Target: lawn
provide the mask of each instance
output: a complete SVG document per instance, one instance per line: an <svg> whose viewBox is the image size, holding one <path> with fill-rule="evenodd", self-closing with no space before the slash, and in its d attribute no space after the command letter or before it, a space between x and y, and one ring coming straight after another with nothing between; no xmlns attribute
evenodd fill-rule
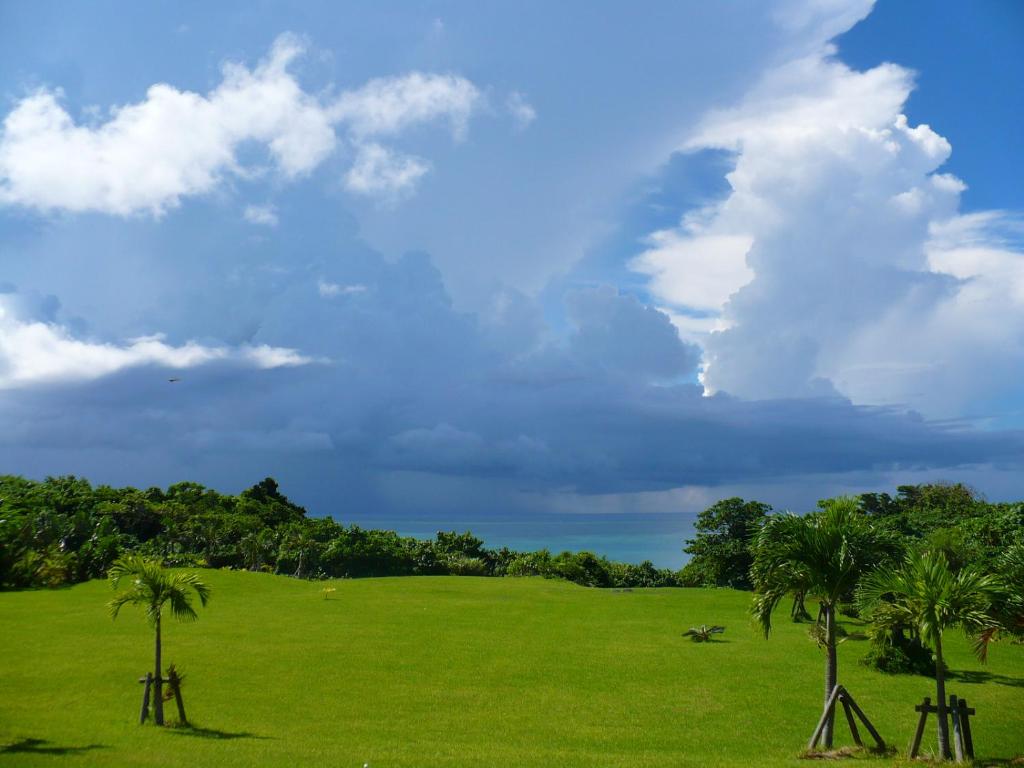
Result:
<svg viewBox="0 0 1024 768"><path fill-rule="evenodd" d="M790 624L781 608L777 630L766 642L748 620L749 594L725 590L598 590L542 579L415 577L330 582L337 590L324 599L321 584L262 574L203 571L215 594L196 625L165 624L165 657L186 672L185 702L195 730L137 725L141 688L136 681L151 665L152 634L139 611L127 608L115 623L106 614L110 585L97 581L62 590L0 593L0 765L132 766L406 766L691 766L806 765L797 758L820 713L823 657L802 625ZM973 733L979 757L997 760L1024 754L1024 647L999 643L985 668L974 661L964 638L950 636L947 651L950 667L959 674L949 688L978 709ZM852 639L840 646L840 678L886 738L904 752L917 720L912 706L935 691L931 679L877 674L857 664L867 643ZM720 643L697 644L680 637L681 631L701 622L726 624ZM930 725L925 742L933 750L934 724ZM849 734L839 729L839 744L849 743Z"/></svg>

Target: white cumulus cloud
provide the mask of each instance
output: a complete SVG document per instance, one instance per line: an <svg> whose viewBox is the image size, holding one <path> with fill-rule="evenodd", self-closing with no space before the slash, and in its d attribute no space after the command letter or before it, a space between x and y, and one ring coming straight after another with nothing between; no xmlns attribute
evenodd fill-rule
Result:
<svg viewBox="0 0 1024 768"><path fill-rule="evenodd" d="M704 348L704 382L708 391L724 391L746 398L797 397L839 393L863 404L909 404L933 415L965 415L968 404L996 396L1017 377L980 373L1010 370L1024 363L1021 339L1024 326L1024 256L1008 236L1006 215L959 216L962 181L940 170L952 151L948 141L927 125L912 126L902 112L913 85L913 73L892 63L857 72L836 59L834 47L828 46L769 71L736 107L709 114L683 146L683 151L730 150L735 158L724 200L686 216L678 228L652 234L651 248L632 261L631 268L650 276L650 290L685 327L688 318Z"/></svg>
<svg viewBox="0 0 1024 768"><path fill-rule="evenodd" d="M400 154L377 143L367 143L359 147L354 164L345 175L345 187L351 192L363 195L387 198L394 198L411 191L422 176L428 172L430 167L427 162L414 156Z"/></svg>
<svg viewBox="0 0 1024 768"><path fill-rule="evenodd" d="M412 126L438 121L447 123L455 139L462 139L482 96L474 84L459 76L413 72L399 77L376 79L331 99L305 91L288 68L306 50L300 38L287 33L276 40L267 57L251 70L238 62L224 65L222 82L206 95L180 90L166 83L151 85L142 101L112 108L106 122L76 122L63 103L62 91L43 88L19 100L5 118L0 136L0 205L18 205L43 211L100 212L118 215L146 213L159 216L180 204L182 198L209 193L231 175L251 176L262 169L243 166L237 154L240 145L254 143L264 146L273 167L287 180L309 173L333 153L339 141L338 130L356 147L356 166L346 181L350 189L365 194L393 195L396 190L408 191L430 165L370 141L376 137L395 138ZM272 215L254 207L245 216L256 223L271 224Z"/></svg>
<svg viewBox="0 0 1024 768"><path fill-rule="evenodd" d="M6 294L0 297L0 389L17 389L39 384L78 382L98 379L129 368L152 366L174 370L188 369L217 361L225 361L262 369L304 365L315 361L291 349L263 345L238 347L208 346L191 341L179 346L170 345L159 335L136 338L121 344L85 340L75 337L68 328L54 321L22 316L16 296Z"/></svg>
<svg viewBox="0 0 1024 768"><path fill-rule="evenodd" d="M286 69L303 48L292 35L277 39L268 57L252 71L236 63L225 67L223 82L206 96L179 90L165 83L151 86L142 102L112 109L110 119L96 127L77 124L60 103L60 91L42 90L21 100L4 120L0 149L0 202L47 210L98 211L116 214L147 212L157 215L178 204L182 197L210 192L227 173L240 171L235 149L246 140L265 144L276 166L288 177L310 171L335 148L335 135L326 114L315 98L305 93Z"/></svg>

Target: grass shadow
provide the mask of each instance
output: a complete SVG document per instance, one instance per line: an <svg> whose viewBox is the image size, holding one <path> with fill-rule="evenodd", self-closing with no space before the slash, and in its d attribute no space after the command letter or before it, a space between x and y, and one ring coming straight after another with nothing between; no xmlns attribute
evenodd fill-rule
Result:
<svg viewBox="0 0 1024 768"><path fill-rule="evenodd" d="M234 732L192 725L180 725L169 729L170 732L179 735L215 740L254 739L269 739L273 737L260 735L245 731Z"/></svg>
<svg viewBox="0 0 1024 768"><path fill-rule="evenodd" d="M98 749L110 748L103 744L92 744L81 746L59 746L45 739L33 738L24 738L19 741L0 747L0 754L27 754L56 755L61 756L82 753Z"/></svg>
<svg viewBox="0 0 1024 768"><path fill-rule="evenodd" d="M949 677L961 682L968 684L982 684L991 682L1000 685L1024 688L1024 678L1017 678L991 672L984 670L961 670L959 671L949 671Z"/></svg>
<svg viewBox="0 0 1024 768"><path fill-rule="evenodd" d="M884 748L857 746L846 746L833 749L810 749L799 753L798 758L804 760L832 760L855 759L865 760L882 759L891 760L896 754L896 750L893 746L889 745Z"/></svg>

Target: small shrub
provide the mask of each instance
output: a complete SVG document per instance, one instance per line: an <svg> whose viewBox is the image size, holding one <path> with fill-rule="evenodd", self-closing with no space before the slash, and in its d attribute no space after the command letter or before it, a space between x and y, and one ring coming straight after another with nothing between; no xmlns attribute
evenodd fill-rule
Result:
<svg viewBox="0 0 1024 768"><path fill-rule="evenodd" d="M519 553L510 558L506 566L505 573L509 576L552 576L552 560L550 552L546 550L540 550L535 552Z"/></svg>
<svg viewBox="0 0 1024 768"><path fill-rule="evenodd" d="M678 586L696 588L705 586L704 574L698 568L693 565L691 561L676 573L675 580Z"/></svg>
<svg viewBox="0 0 1024 768"><path fill-rule="evenodd" d="M681 635L684 637L690 637L693 642L711 642L713 639L713 635L722 633L726 630L724 626L715 625L711 626L702 624L698 627L692 627Z"/></svg>
<svg viewBox="0 0 1024 768"><path fill-rule="evenodd" d="M484 576L488 575L487 565L482 559L474 557L468 557L461 555L452 555L447 558L446 563L449 573L453 575L464 576Z"/></svg>
<svg viewBox="0 0 1024 768"><path fill-rule="evenodd" d="M861 659L860 663L888 674L912 674L928 676L934 675L935 663L931 650L924 646L916 639L898 639L894 642L873 642L867 654Z"/></svg>

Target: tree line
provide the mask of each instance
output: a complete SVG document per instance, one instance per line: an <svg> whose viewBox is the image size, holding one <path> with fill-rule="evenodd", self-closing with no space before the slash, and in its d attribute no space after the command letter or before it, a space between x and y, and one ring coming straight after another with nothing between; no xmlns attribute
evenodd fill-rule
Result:
<svg viewBox="0 0 1024 768"><path fill-rule="evenodd" d="M224 494L190 481L147 490L94 485L75 476L51 477L40 482L12 475L0 476L0 589L14 589L62 585L104 576L122 553L157 557L168 566L225 567L280 573L305 578L331 578L409 575L546 576L594 587L718 586L753 591L764 578L754 566L761 531L781 537L789 515L776 513L768 504L736 498L722 499L698 515L694 537L684 543L690 561L680 570L618 562L587 552L516 551L507 548L491 549L470 532L438 532L434 539L419 539L310 516L282 493L275 479L267 478L237 495ZM863 519L877 543L876 565L895 562L912 549L941 550L955 570L972 563L994 565L1015 547L1024 547L1024 503L989 503L961 484L900 485L895 494L870 493L852 497L858 518ZM811 618L797 590L790 610L793 619ZM835 500L823 500L811 515L819 514Z"/></svg>
<svg viewBox="0 0 1024 768"><path fill-rule="evenodd" d="M540 576L564 579L591 587L653 587L681 585L676 570L657 568L651 563L620 563L586 552L515 551L507 548L491 549L470 532L438 532L434 539L418 539L387 531L340 524L329 517L312 517L282 493L275 479L267 478L237 495L223 494L193 482L143 490L90 484L86 479L72 476L51 477L39 482L11 475L0 477L0 589L55 587L105 576L117 559L126 553L156 559L168 566L248 569L307 578L346 578L411 575Z"/></svg>
<svg viewBox="0 0 1024 768"><path fill-rule="evenodd" d="M491 549L470 532L439 532L434 539L424 540L308 516L305 509L288 499L270 477L236 495L223 494L193 482L143 490L90 484L86 479L72 476L52 477L37 481L10 475L0 477L0 589L14 589L62 585L105 576L118 556L130 553L159 558L168 566L227 567L313 578L448 574L489 576L532 575L560 578L591 587L713 586L753 590L759 578L754 562L761 530L776 531L790 515L776 513L768 504L736 498L722 499L698 515L694 537L684 543L690 561L680 570L618 562L587 552L516 551L507 548ZM961 484L900 485L895 495L874 492L853 497L857 512L878 539L878 563L894 562L913 549L941 550L955 570L971 563L994 565L1012 548L1024 546L1024 503L989 503ZM793 619L810 618L798 591L791 610ZM833 500L823 500L811 515L820 514Z"/></svg>

